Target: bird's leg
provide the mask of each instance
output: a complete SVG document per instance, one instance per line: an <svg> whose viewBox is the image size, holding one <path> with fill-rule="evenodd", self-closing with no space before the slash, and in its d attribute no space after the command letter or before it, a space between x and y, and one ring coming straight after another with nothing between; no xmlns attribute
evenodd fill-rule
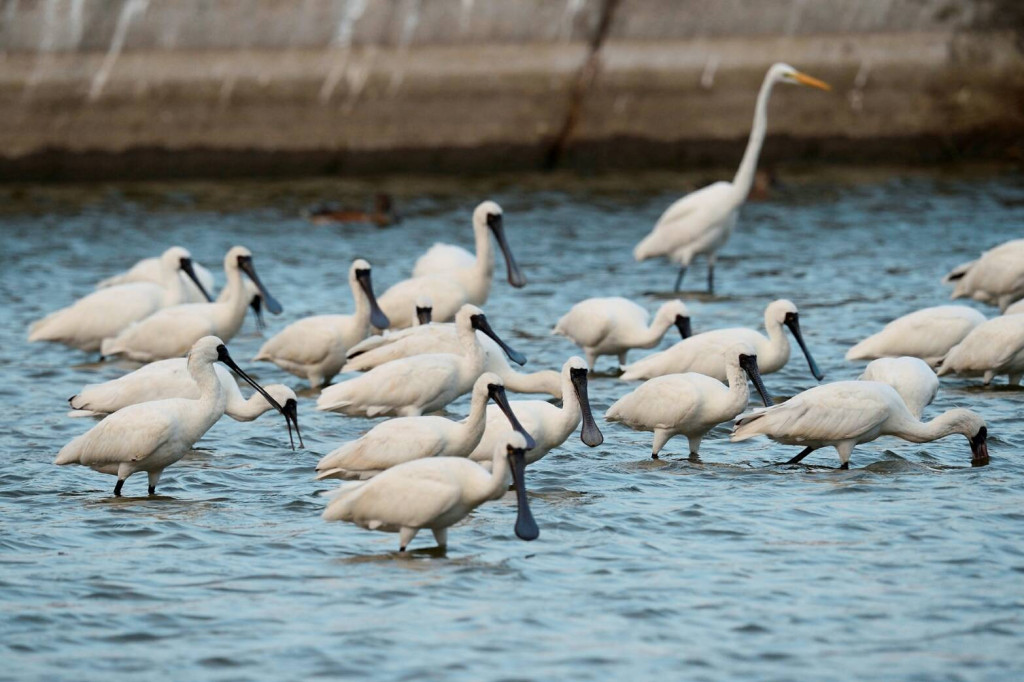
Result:
<svg viewBox="0 0 1024 682"><path fill-rule="evenodd" d="M687 270L687 266L681 266L680 270L677 276L674 287L674 291L676 292L680 291L680 288L685 274Z"/></svg>
<svg viewBox="0 0 1024 682"><path fill-rule="evenodd" d="M1010 374L1008 377L1008 382L1010 386L1019 385L1023 375L1020 373L1015 374Z"/></svg>
<svg viewBox="0 0 1024 682"><path fill-rule="evenodd" d="M156 487L162 473L162 469L158 471L152 471L148 472L148 494L153 497L156 493Z"/></svg>
<svg viewBox="0 0 1024 682"><path fill-rule="evenodd" d="M654 429L654 438L652 448L652 459L659 459L659 455L660 451L668 441L674 434L670 431L663 429Z"/></svg>
<svg viewBox="0 0 1024 682"><path fill-rule="evenodd" d="M797 455L785 463L787 465L796 464L803 460L807 456L812 453L815 449L814 447L808 446Z"/></svg>
<svg viewBox="0 0 1024 682"><path fill-rule="evenodd" d="M409 544L418 532L418 529L409 527L402 527L400 531L400 551L404 552Z"/></svg>
<svg viewBox="0 0 1024 682"><path fill-rule="evenodd" d="M840 470L848 470L849 468L849 462L847 461L848 462L844 462L837 468Z"/></svg>
<svg viewBox="0 0 1024 682"><path fill-rule="evenodd" d="M439 548L445 548L447 545L447 528L437 528L432 531L435 539Z"/></svg>
<svg viewBox="0 0 1024 682"><path fill-rule="evenodd" d="M714 254L711 254L708 259L708 293L713 295L714 291L714 268L716 259Z"/></svg>
<svg viewBox="0 0 1024 682"><path fill-rule="evenodd" d="M618 354L618 360L620 368L627 364L627 357L628 351L624 351Z"/></svg>
<svg viewBox="0 0 1024 682"><path fill-rule="evenodd" d="M115 485L113 493L115 497L120 497L122 489L124 483L124 479L118 478L118 479Z"/></svg>

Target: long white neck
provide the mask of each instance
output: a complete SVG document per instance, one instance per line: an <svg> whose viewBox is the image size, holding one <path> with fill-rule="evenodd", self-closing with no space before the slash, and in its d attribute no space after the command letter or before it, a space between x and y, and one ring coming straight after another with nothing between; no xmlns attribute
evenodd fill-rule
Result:
<svg viewBox="0 0 1024 682"><path fill-rule="evenodd" d="M507 455L498 448L492 457L490 477L488 481L489 488L485 491L487 495L481 501L497 499L503 496L507 490L511 476L511 471Z"/></svg>
<svg viewBox="0 0 1024 682"><path fill-rule="evenodd" d="M355 307L355 311L351 317L353 329L352 330L360 339L365 338L369 331L370 325L370 307L368 298L357 280L353 279L350 283L350 287Z"/></svg>
<svg viewBox="0 0 1024 682"><path fill-rule="evenodd" d="M227 388L227 396L226 415L237 421L247 422L254 420L273 408L259 392L254 392L247 400L243 397L237 385L232 382L233 389Z"/></svg>
<svg viewBox="0 0 1024 682"><path fill-rule="evenodd" d="M912 442L921 443L931 442L956 433L960 433L960 426L955 413L950 410L927 422L923 422L915 418L905 407L903 412L891 424L887 424L886 432Z"/></svg>
<svg viewBox="0 0 1024 682"><path fill-rule="evenodd" d="M639 348L650 348L658 344L669 329L673 325L674 319L668 316L660 316L655 318L650 326L642 330L636 335L636 339L629 345Z"/></svg>
<svg viewBox="0 0 1024 682"><path fill-rule="evenodd" d="M543 370L531 373L519 373L506 364L504 368L498 373L502 378L508 391L519 393L547 393L556 398L562 398L561 377L559 372L552 370Z"/></svg>
<svg viewBox="0 0 1024 682"><path fill-rule="evenodd" d="M560 410L561 424L563 432L567 435L579 425L581 418L581 409L574 385L569 375L564 375L562 383L562 406Z"/></svg>
<svg viewBox="0 0 1024 682"><path fill-rule="evenodd" d="M462 353L459 368L460 385L463 386L463 391L468 391L469 389L484 370L485 357L484 352L475 335L475 331L471 327L468 331L463 329L457 329L458 339Z"/></svg>
<svg viewBox="0 0 1024 682"><path fill-rule="evenodd" d="M765 327L768 337L768 344L760 343L756 349L759 365L763 374L767 374L777 371L787 363L790 356L790 343L787 335L781 323L765 315Z"/></svg>
<svg viewBox="0 0 1024 682"><path fill-rule="evenodd" d="M199 391L199 397L195 402L195 414L203 433L207 430L224 414L227 403L227 393L223 388L212 362L194 359L190 356L188 360L188 370L191 377L198 387Z"/></svg>
<svg viewBox="0 0 1024 682"><path fill-rule="evenodd" d="M488 227L486 225L480 226L474 225L474 231L476 258L475 267L480 274L485 275L489 278L492 274L494 269L494 256Z"/></svg>
<svg viewBox="0 0 1024 682"><path fill-rule="evenodd" d="M739 197L740 202L745 201L750 191L767 127L767 106L774 83L771 71L765 77L757 98L752 128L742 160L733 181L733 187Z"/></svg>
<svg viewBox="0 0 1024 682"><path fill-rule="evenodd" d="M249 302L249 296L240 272L238 268L225 268L226 284L226 294L215 303L213 317L216 328L216 335L226 342L237 334L242 325Z"/></svg>
<svg viewBox="0 0 1024 682"><path fill-rule="evenodd" d="M487 389L473 392L469 415L462 421L457 423L455 430L455 442L450 444L452 451L465 449L467 452L472 450L482 437L486 426L486 412L488 397Z"/></svg>
<svg viewBox="0 0 1024 682"><path fill-rule="evenodd" d="M179 304L187 300L184 279L187 276L175 266L165 266L161 260L161 285L164 291L163 301L162 302L165 307Z"/></svg>
<svg viewBox="0 0 1024 682"><path fill-rule="evenodd" d="M489 234L489 230L486 225L478 227L474 224L476 259L473 266L455 272L454 277L465 290L467 295L467 302L477 305L482 305L487 301L493 278L494 264L494 256Z"/></svg>
<svg viewBox="0 0 1024 682"><path fill-rule="evenodd" d="M726 367L728 390L726 401L723 411L729 415L726 420L730 419L741 412L747 405L749 401L749 389L746 372L735 362L729 362Z"/></svg>

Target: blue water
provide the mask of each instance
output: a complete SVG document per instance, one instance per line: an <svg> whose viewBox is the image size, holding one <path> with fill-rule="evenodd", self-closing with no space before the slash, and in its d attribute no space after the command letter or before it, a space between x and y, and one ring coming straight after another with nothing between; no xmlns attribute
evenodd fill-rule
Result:
<svg viewBox="0 0 1024 682"><path fill-rule="evenodd" d="M765 679L1008 680L1024 670L1024 391L946 378L928 417L954 406L972 407L989 421L991 466L972 470L967 442L958 436L924 446L885 439L856 448L850 472L836 471L833 451L817 452L800 467L773 467L795 451L761 439L732 445L723 426L704 440L703 463L687 462L684 438L671 441L658 463L649 459L650 436L601 422L606 442L591 450L574 437L527 471L532 505L542 536L531 544L515 539L512 496L484 506L450 533L447 553L432 551L430 533L420 534L407 557L396 554L397 537L321 521L323 484L311 477L317 457L365 430L371 422L314 412L315 393L303 391L299 409L307 448L292 453L280 418L220 423L161 480L161 498L111 498L113 477L50 463L61 446L92 424L66 418L66 398L86 383L117 377L127 369L68 349L24 342L28 322L88 291L95 281L176 243L214 270L233 243L250 247L263 280L286 308L270 332L305 314L349 311L347 268L357 255L371 260L379 290L407 274L415 257L438 239L470 246L469 213L479 200L492 197L505 208L508 236L531 283L521 292L498 280L487 308L494 327L530 356L529 368L558 368L575 348L547 332L571 303L591 295L627 295L654 310L675 277L667 263L633 263L630 250L672 200L705 178L669 174L579 179L555 175L464 180L388 178L364 182L199 183L0 188L0 228L4 237L0 274L0 395L5 406L0 434L0 641L3 679L288 679L349 676L378 679ZM862 366L842 360L847 347L897 315L948 300L939 279L949 268L1006 239L1023 236L1024 178L995 168L927 174L883 169L786 176L767 201L749 204L718 266L718 297L688 295L696 331L733 325L760 326L764 305L781 296L797 302L808 343L829 380L856 378ZM392 229L311 226L298 217L300 207L324 198L359 204L379 188L393 192L406 221ZM247 362L261 343L250 320L229 348L262 382L304 383L270 366ZM802 357L795 354L786 368L764 378L774 396L790 396L814 384ZM590 382L596 414L632 387L608 375ZM697 265L684 286L703 285L704 267ZM143 478L127 483L129 496L144 492ZM464 415L465 398L449 409Z"/></svg>

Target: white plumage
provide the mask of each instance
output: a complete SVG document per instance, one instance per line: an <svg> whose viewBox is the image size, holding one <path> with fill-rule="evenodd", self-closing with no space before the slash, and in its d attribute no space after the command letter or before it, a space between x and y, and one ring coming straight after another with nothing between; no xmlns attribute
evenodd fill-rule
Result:
<svg viewBox="0 0 1024 682"><path fill-rule="evenodd" d="M347 350L366 338L372 327L387 329L389 322L377 305L372 286L370 263L358 258L350 267L348 279L356 311L350 315L320 315L303 318L291 324L264 343L253 360L271 362L294 375L307 378L313 387L317 388L330 381L341 369L345 363Z"/></svg>
<svg viewBox="0 0 1024 682"><path fill-rule="evenodd" d="M242 273L246 274L259 290L266 308L275 315L281 312L281 307L261 283L253 266L251 251L240 245L229 250L224 259L224 267L227 283L227 292L218 302L183 304L164 309L140 322L132 325L114 338L104 340L100 351L106 356L119 355L143 362L181 356L199 339L208 335L214 335L226 341L234 337L241 327L251 296L243 284Z"/></svg>
<svg viewBox="0 0 1024 682"><path fill-rule="evenodd" d="M522 434L514 433L493 448L490 471L469 459L457 457L434 457L406 462L393 467L367 481L344 483L332 495L322 517L328 521L346 521L369 530L399 533L400 551L404 551L420 529L431 529L439 547L447 546L447 529L467 516L482 503L500 498L506 493L510 471L516 486L518 509L515 533L524 540L535 540L539 533L528 506L526 493L524 451L528 444Z"/></svg>
<svg viewBox="0 0 1024 682"><path fill-rule="evenodd" d="M939 387L939 380L934 371L927 363L919 358L907 356L906 357L882 358L874 360L867 365L859 380L866 381L875 381L887 384L894 388L903 399L909 410L919 420L924 408L934 400Z"/></svg>
<svg viewBox="0 0 1024 682"><path fill-rule="evenodd" d="M588 369L583 359L573 356L564 364L561 373L563 399L561 408L543 400L511 401L510 406L525 431L536 441L527 454L526 464L531 464L542 458L551 450L565 442L582 421L581 440L590 447L595 447L603 442L603 436L593 418L589 402L587 383ZM492 406L487 409L487 418L484 433L479 443L469 456L473 459L486 465L494 448L508 437L513 428L500 410Z"/></svg>
<svg viewBox="0 0 1024 682"><path fill-rule="evenodd" d="M791 301L780 299L769 304L765 309L764 320L767 337L754 330L746 328L732 328L710 331L695 335L677 343L667 350L650 355L623 368L622 380L646 379L667 374L695 372L709 376L723 382L727 379L727 360L726 351L734 345L744 345L755 349L760 373L764 375L778 371L787 363L790 356L790 344L783 329L784 325L790 329L805 355L812 374L819 380L823 377L803 340L797 307Z"/></svg>
<svg viewBox="0 0 1024 682"><path fill-rule="evenodd" d="M489 233L493 232L505 256L510 282L515 287L525 286L525 279L520 272L504 235L502 209L493 201L484 201L473 212L473 224L476 246L476 257L458 247L437 244L417 261L412 278L398 282L380 296L380 306L391 322L392 328L399 329L413 326L415 303L422 296L429 296L433 304L432 320L443 322L451 320L463 304L483 305L488 297L493 278L494 258Z"/></svg>
<svg viewBox="0 0 1024 682"><path fill-rule="evenodd" d="M159 258L160 275L159 282L143 281L125 283L98 290L80 299L69 307L59 310L32 324L27 341L51 341L89 352L99 351L103 340L116 335L137 321L145 319L162 308L176 305L188 299L179 273L185 272L191 278L193 271L190 253L181 247L170 247Z"/></svg>
<svg viewBox="0 0 1024 682"><path fill-rule="evenodd" d="M876 358L910 356L922 359L931 366L936 366L941 359L973 329L986 320L983 314L969 307L958 305L947 305L925 308L903 316L888 323L883 330L865 339L850 349L846 355L846 360L870 360Z"/></svg>
<svg viewBox="0 0 1024 682"><path fill-rule="evenodd" d="M173 398L135 404L120 410L101 421L87 432L77 437L62 448L55 461L57 465L80 464L100 472L117 476L114 494L119 496L124 483L133 473L144 472L148 474L150 495L155 494L155 488L164 469L182 458L191 448L224 413L227 397L213 367L214 362L223 361L260 391L264 391L233 363L222 341L210 335L197 341L189 354L188 371L199 390L199 398ZM277 410L283 409L268 395L263 395Z"/></svg>
<svg viewBox="0 0 1024 682"><path fill-rule="evenodd" d="M749 401L748 376L755 384L767 406L771 401L757 371L757 361L752 348L735 345L729 349L726 366L728 386L709 376L697 373L671 374L650 379L617 401L606 411L605 420L612 422L620 422L634 430L653 431L652 458L657 459L661 450L673 436L682 435L687 436L690 455L697 456L703 437L717 425L731 420L746 409Z"/></svg>
<svg viewBox="0 0 1024 682"><path fill-rule="evenodd" d="M152 257L139 260L128 270L100 281L96 286L97 290L123 284L141 282L147 282L162 284L163 280L162 268L159 257ZM185 291L185 296L181 302L200 302L208 300L204 295L203 291L211 294L215 289L215 282L213 274L206 268L199 263L193 262L193 267L197 280L202 286L202 290L185 273L178 273Z"/></svg>
<svg viewBox="0 0 1024 682"><path fill-rule="evenodd" d="M996 306L1005 311L1010 304L1024 297L1024 239L1016 239L1001 244L985 252L976 260L965 263L955 268L943 278L943 283L952 283L954 287L951 298L968 298Z"/></svg>
<svg viewBox="0 0 1024 682"><path fill-rule="evenodd" d="M625 365L628 351L635 348L651 348L659 343L670 327L676 326L683 340L690 335L690 316L685 304L680 300L669 301L661 305L650 324L650 316L646 310L632 301L622 297L589 298L576 304L560 318L553 330L554 334L565 336L583 349L589 368L593 370L598 357L608 355L617 356L619 365Z"/></svg>
<svg viewBox="0 0 1024 682"><path fill-rule="evenodd" d="M921 422L912 415L897 391L887 384L871 381L843 381L815 387L799 394L784 403L742 416L737 420L731 439L736 442L762 435L782 444L804 446L804 450L786 464L795 464L820 447L835 447L843 469L848 468L850 456L855 446L888 435L919 443L930 442L958 432L967 437L971 445L973 465L988 463L985 420L973 412L959 408L951 410L928 422Z"/></svg>
<svg viewBox="0 0 1024 682"><path fill-rule="evenodd" d="M956 346L952 348L942 363L938 372L939 376L954 374L970 377L981 375L986 386L997 376L1004 374L1008 375L1009 385L1018 385L1024 373L1024 315L1015 314L1002 316L991 319L976 327Z"/></svg>
<svg viewBox="0 0 1024 682"><path fill-rule="evenodd" d="M637 261L662 256L682 266L674 288L678 290L687 267L697 255L706 255L708 259L708 290L713 292L713 275L716 253L728 240L737 221L739 209L746 200L752 185L759 155L767 127L767 106L773 86L779 82L801 84L828 90L828 85L797 71L789 65L776 63L768 70L758 94L752 128L744 156L732 182L720 181L685 196L674 203L662 214L651 233L638 243L634 250L634 256Z"/></svg>

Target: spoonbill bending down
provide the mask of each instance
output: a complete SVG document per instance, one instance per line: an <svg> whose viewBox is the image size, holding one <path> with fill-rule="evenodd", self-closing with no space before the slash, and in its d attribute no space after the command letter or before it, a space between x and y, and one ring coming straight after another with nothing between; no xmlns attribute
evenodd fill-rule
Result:
<svg viewBox="0 0 1024 682"><path fill-rule="evenodd" d="M433 305L432 318L441 322L450 321L463 304L483 305L487 301L493 277L494 258L488 232L494 234L505 257L509 283L516 287L525 286L526 281L519 269L505 238L502 209L493 201L484 201L473 212L473 226L476 242L476 257L471 255L462 248L437 243L417 263L412 278L396 283L380 296L380 305L394 328L399 329L412 326L414 321L413 313L416 300L423 295L429 296Z"/></svg>
<svg viewBox="0 0 1024 682"><path fill-rule="evenodd" d="M131 405L109 416L62 448L55 461L56 465L78 464L89 467L99 472L118 476L113 495L120 496L125 480L135 472L147 472L149 481L149 494L154 495L158 481L164 469L182 458L191 448L219 419L226 409L227 397L212 365L219 360L227 365L252 386L280 413L284 410L269 394L234 363L221 339L209 336L200 339L194 344L188 358L188 371L199 390L199 398L172 398Z"/></svg>
<svg viewBox="0 0 1024 682"><path fill-rule="evenodd" d="M603 436L593 418L589 401L587 376L588 368L582 358L573 356L564 364L561 372L563 400L561 409L544 400L513 401L509 404L523 427L536 442L527 455L526 463L531 464L545 456L549 451L565 442L582 420L581 439L588 447L595 447L603 443ZM485 466L489 460L489 453L508 437L511 428L500 412L489 406L484 433L479 443L469 456Z"/></svg>
<svg viewBox="0 0 1024 682"><path fill-rule="evenodd" d="M455 318L461 353L431 353L404 358L385 363L362 375L324 389L317 401L317 410L337 411L352 416L417 416L442 409L452 401L470 391L478 377L484 372L484 351L474 332L479 330L495 341L509 357L522 365L527 359L505 344L491 328L483 312L475 306L466 304Z"/></svg>
<svg viewBox="0 0 1024 682"><path fill-rule="evenodd" d="M913 417L920 419L924 408L933 401L939 387L939 380L934 371L927 363L918 357L877 358L868 364L859 379L863 381L875 381L887 384L896 390L903 399Z"/></svg>
<svg viewBox="0 0 1024 682"><path fill-rule="evenodd" d="M1024 315L1016 314L997 317L987 321L977 327L959 344L953 348L942 362L938 375L954 374L965 376L982 376L985 385L989 385L997 375L1008 374L1009 385L1018 385L1024 373Z"/></svg>
<svg viewBox="0 0 1024 682"><path fill-rule="evenodd" d="M317 478L366 479L394 466L412 460L438 456L465 457L477 446L484 431L485 415L488 399L493 400L504 415L513 430L524 433L531 448L534 442L519 423L508 403L501 378L492 373L484 373L474 384L469 415L463 420L458 422L439 416L402 417L383 421L357 440L345 444L322 458L317 466Z"/></svg>
<svg viewBox="0 0 1024 682"><path fill-rule="evenodd" d="M208 296L196 276L189 252L181 247L171 247L164 252L159 260L161 282L131 282L98 290L80 299L69 307L59 310L32 324L28 336L29 342L44 341L56 342L88 352L100 350L103 339L115 336L133 323L148 317L162 308L176 305L187 299L179 273L185 273Z"/></svg>
<svg viewBox="0 0 1024 682"><path fill-rule="evenodd" d="M227 284L227 292L222 299L214 303L196 303L179 305L164 309L140 322L129 327L116 337L104 340L100 352L105 356L121 355L142 362L181 356L199 339L209 334L228 341L240 330L251 296L243 283L242 272L258 287L267 311L278 315L282 310L280 304L272 297L260 280L253 265L251 250L237 245L229 250L224 259L224 268Z"/></svg>
<svg viewBox="0 0 1024 682"><path fill-rule="evenodd" d="M347 350L368 336L372 327L385 330L390 323L378 306L372 286L370 263L358 258L350 267L348 280L355 304L355 312L351 315L320 315L303 318L291 324L264 343L253 360L271 362L292 374L309 379L313 388L318 388L333 378L345 363Z"/></svg>
<svg viewBox="0 0 1024 682"><path fill-rule="evenodd" d="M803 450L785 464L796 464L816 449L830 446L836 449L843 469L848 469L850 456L855 445L872 441L881 436L894 436L916 443L930 442L958 433L968 438L972 453L972 466L982 466L988 463L987 430L984 420L974 412L960 408L951 410L928 422L921 422L912 415L897 391L887 384L870 381L842 381L812 388L797 395L784 403L739 417L730 439L736 443L762 434L781 444L805 446Z"/></svg>
<svg viewBox="0 0 1024 682"><path fill-rule="evenodd" d="M431 324L433 307L432 300L428 295L420 295L416 301L415 313L416 319L413 326L423 326Z"/></svg>
<svg viewBox="0 0 1024 682"><path fill-rule="evenodd" d="M1024 239L1016 239L1004 243L985 252L976 260L965 263L955 268L943 278L943 283L952 283L954 287L951 299L970 298L987 304L996 305L1004 312L1011 303L1024 297Z"/></svg>
<svg viewBox="0 0 1024 682"><path fill-rule="evenodd" d="M96 284L96 288L101 289L122 284L138 282L149 282L163 285L164 279L160 257L150 257L139 260L128 270L105 279ZM193 261L192 265L196 278L196 282L180 273L179 277L185 290L185 296L181 302L201 302L209 299L207 295L215 290L215 282L212 273L202 265Z"/></svg>
<svg viewBox="0 0 1024 682"><path fill-rule="evenodd" d="M469 459L457 457L434 457L406 462L389 469L367 481L343 483L332 495L322 517L328 521L347 521L369 530L399 533L400 551L404 551L420 529L431 529L439 547L447 547L447 530L484 502L501 498L506 493L510 471L516 491L518 509L515 532L519 538L529 541L539 537L539 530L528 506L525 477L525 455L528 445L526 438L520 433L514 433L493 448L490 471Z"/></svg>
<svg viewBox="0 0 1024 682"><path fill-rule="evenodd" d="M692 333L689 313L684 303L678 300L666 302L658 309L653 322L649 324L650 317L646 310L630 300L621 297L591 298L575 304L557 323L552 333L567 337L583 349L589 366L593 372L598 356L613 355L618 357L619 366L625 365L628 351L634 348L651 348L658 344L670 327L674 325L678 330L682 339L688 338Z"/></svg>
<svg viewBox="0 0 1024 682"><path fill-rule="evenodd" d="M714 267L717 251L725 245L737 221L738 211L750 193L763 140L766 134L768 101L774 85L780 82L804 85L827 90L831 89L826 83L801 73L789 65L777 62L768 70L758 95L750 137L740 165L732 182L720 181L691 193L676 201L662 214L651 233L637 244L634 250L635 260L641 261L654 257L663 256L681 265L674 289L678 291L687 268L695 256L706 255L708 260L708 292L714 292Z"/></svg>
<svg viewBox="0 0 1024 682"><path fill-rule="evenodd" d="M985 321L985 316L970 307L958 305L946 305L926 308L907 314L888 323L883 330L865 339L850 349L846 355L846 360L869 360L877 358L907 356L920 358L933 367L974 328Z"/></svg>
<svg viewBox="0 0 1024 682"><path fill-rule="evenodd" d="M124 376L104 383L87 385L68 401L73 410L68 417L101 417L118 411L130 405L171 398L200 398L200 391L189 371L187 358L167 359L148 364ZM237 421L252 421L271 409L276 409L257 391L248 399L244 398L233 375L223 365L214 365L215 370L227 397L225 414ZM285 417L298 429L296 396L292 389L281 384L273 384L263 387L283 409Z"/></svg>
<svg viewBox="0 0 1024 682"><path fill-rule="evenodd" d="M677 343L667 350L653 354L623 368L622 380L646 379L673 373L697 372L725 382L727 378L726 364L728 359L726 351L737 343L755 348L760 373L764 375L778 371L787 363L790 356L790 345L782 327L788 327L805 355L812 375L820 381L824 376L813 359L802 336L797 307L791 301L780 299L769 304L765 309L764 322L768 337L748 328L734 328L715 330L698 334Z"/></svg>
<svg viewBox="0 0 1024 682"><path fill-rule="evenodd" d="M728 387L712 377L697 373L673 374L653 378L621 398L608 409L605 415L607 421L620 422L635 430L653 431L652 459L658 459L660 451L673 436L683 435L688 438L690 456L699 457L699 448L703 437L717 425L731 420L746 409L749 400L748 377L754 384L766 406L771 405L771 399L763 385L757 366L757 360L751 348L733 346L727 358Z"/></svg>
<svg viewBox="0 0 1024 682"><path fill-rule="evenodd" d="M451 323L430 323L393 332L380 336L372 336L362 341L349 350L347 364L341 369L345 372L367 371L393 360L429 353L462 353L455 325ZM518 372L510 366L501 347L483 333L477 333L477 339L483 349L485 370L500 375L507 390L518 393L547 393L556 398L561 398L561 381L559 371L543 370L531 373Z"/></svg>

